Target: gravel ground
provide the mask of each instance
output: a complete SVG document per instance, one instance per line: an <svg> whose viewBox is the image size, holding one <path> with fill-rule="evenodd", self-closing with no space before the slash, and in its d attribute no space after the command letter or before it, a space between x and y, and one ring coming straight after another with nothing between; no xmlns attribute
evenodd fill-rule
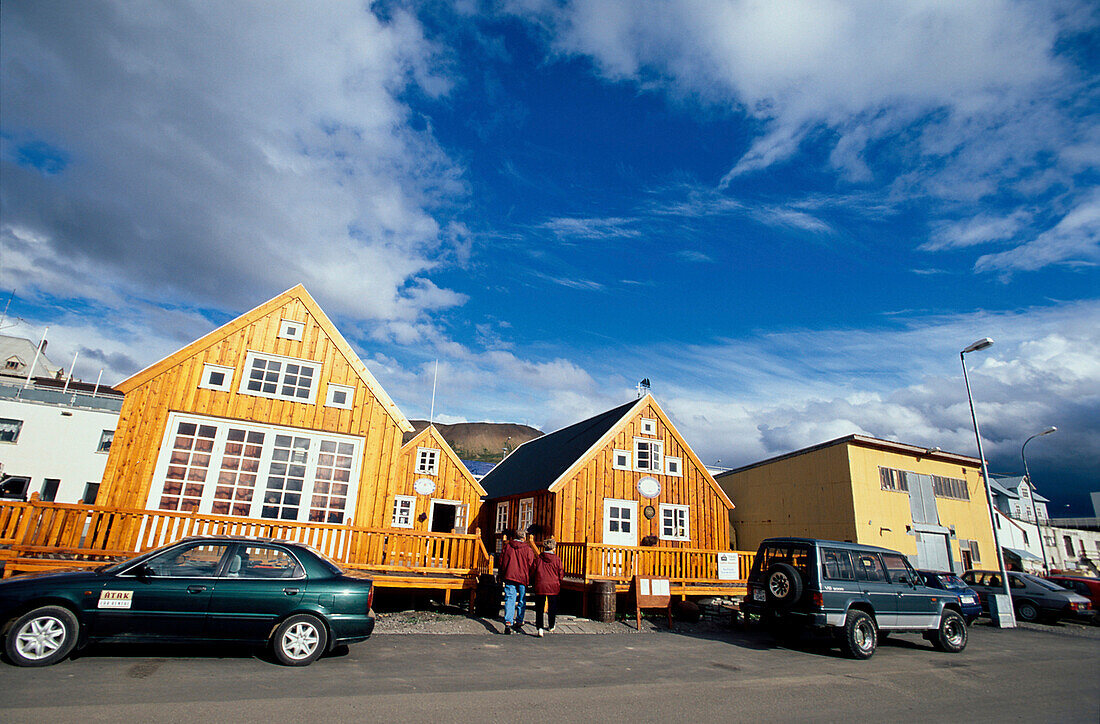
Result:
<svg viewBox="0 0 1100 724"><path fill-rule="evenodd" d="M377 612L375 634L455 634L488 635L501 633L503 625L501 618L486 619L469 617L462 610L452 610ZM602 623L570 615L558 615L557 620L557 631L563 633L604 634L635 634L669 631L665 618L643 616L641 631L637 630L634 618L621 619L611 623ZM694 623L674 621L672 632L679 633L701 633L728 630L728 621L707 619ZM529 610L524 621L529 632L534 632L534 614Z"/></svg>

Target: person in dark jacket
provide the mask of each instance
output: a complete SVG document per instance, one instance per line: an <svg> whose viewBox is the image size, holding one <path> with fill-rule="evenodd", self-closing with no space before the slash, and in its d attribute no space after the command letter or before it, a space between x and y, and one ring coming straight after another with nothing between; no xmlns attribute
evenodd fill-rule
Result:
<svg viewBox="0 0 1100 724"><path fill-rule="evenodd" d="M505 534L506 541L501 552L500 563L500 575L504 583L505 614L504 633L521 632L525 613L525 605L526 591L535 557L535 551L526 541L518 537L515 530L509 529Z"/></svg>
<svg viewBox="0 0 1100 724"><path fill-rule="evenodd" d="M537 636L543 637L547 629L544 629L544 609L548 617L549 632L554 632L558 599L564 574L562 562L555 552L556 542L552 537L542 541L543 551L535 560L532 570L532 585L536 603L536 620Z"/></svg>

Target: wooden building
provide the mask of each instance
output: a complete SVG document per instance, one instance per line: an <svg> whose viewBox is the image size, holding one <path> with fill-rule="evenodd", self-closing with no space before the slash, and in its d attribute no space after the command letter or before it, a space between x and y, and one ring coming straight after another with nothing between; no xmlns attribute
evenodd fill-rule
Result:
<svg viewBox="0 0 1100 724"><path fill-rule="evenodd" d="M477 530L484 490L434 425L430 425L414 435L406 434L408 440L402 448L397 473L385 494L393 511L392 526L417 530L446 533L473 533Z"/></svg>
<svg viewBox="0 0 1100 724"><path fill-rule="evenodd" d="M389 527L393 518L393 493L386 494L399 462L403 433L412 431L412 426L301 284L233 320L117 385L125 396L96 504L116 508L187 512L306 523L345 524L368 528Z"/></svg>
<svg viewBox="0 0 1100 724"><path fill-rule="evenodd" d="M652 396L648 394L639 399L521 445L480 481L488 494L483 526L490 551L498 547L502 532L508 528L527 531L537 539L553 536L563 544L578 543L630 547L678 548L716 551L729 550L729 512L734 506Z"/></svg>

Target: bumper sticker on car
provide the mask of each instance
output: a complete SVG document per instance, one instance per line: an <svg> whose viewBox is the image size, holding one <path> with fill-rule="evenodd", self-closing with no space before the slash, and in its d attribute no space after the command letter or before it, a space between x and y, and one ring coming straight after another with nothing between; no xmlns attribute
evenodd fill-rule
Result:
<svg viewBox="0 0 1100 724"><path fill-rule="evenodd" d="M101 593L98 603L98 609L130 609L132 605L133 591L111 590L104 590Z"/></svg>

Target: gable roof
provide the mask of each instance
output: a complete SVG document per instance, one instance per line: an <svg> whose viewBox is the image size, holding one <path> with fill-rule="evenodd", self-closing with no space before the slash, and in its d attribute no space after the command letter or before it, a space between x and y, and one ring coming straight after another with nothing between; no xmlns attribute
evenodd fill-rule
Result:
<svg viewBox="0 0 1100 724"><path fill-rule="evenodd" d="M7 370L3 373L20 376L25 378L28 373L27 367L35 358L37 350L37 345L31 341L23 338L6 335L0 335L0 358L4 361L14 358L21 364L17 370ZM41 377L56 377L63 369L51 361L43 350L39 355L32 378Z"/></svg>
<svg viewBox="0 0 1100 724"><path fill-rule="evenodd" d="M548 490L557 480L646 398L641 398L538 438L523 443L492 469L481 481L490 497L500 497L535 491Z"/></svg>
<svg viewBox="0 0 1100 724"><path fill-rule="evenodd" d="M443 437L434 425L430 424L425 428L402 445L401 452L404 453L413 448L418 447L430 442L438 446L453 464L478 492L482 496L486 496L486 491Z"/></svg>
<svg viewBox="0 0 1100 724"><path fill-rule="evenodd" d="M291 300L299 301L331 340L337 349L398 426L405 431L412 431L412 426L360 359L343 336L303 286L299 284L234 319L195 341L114 386L118 390L125 394L147 382L160 374L282 307Z"/></svg>

